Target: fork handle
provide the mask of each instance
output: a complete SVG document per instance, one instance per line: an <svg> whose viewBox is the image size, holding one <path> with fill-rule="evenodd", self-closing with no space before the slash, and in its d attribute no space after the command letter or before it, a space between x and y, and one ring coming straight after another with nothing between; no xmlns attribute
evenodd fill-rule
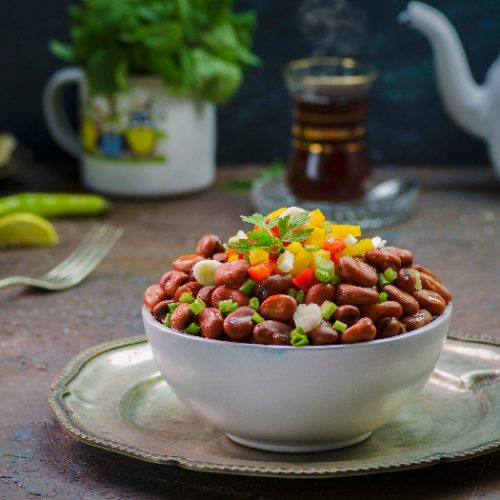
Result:
<svg viewBox="0 0 500 500"><path fill-rule="evenodd" d="M28 285L32 284L30 278L21 276L10 276L12 277L8 277L1 279L0 280L0 289L15 285Z"/></svg>

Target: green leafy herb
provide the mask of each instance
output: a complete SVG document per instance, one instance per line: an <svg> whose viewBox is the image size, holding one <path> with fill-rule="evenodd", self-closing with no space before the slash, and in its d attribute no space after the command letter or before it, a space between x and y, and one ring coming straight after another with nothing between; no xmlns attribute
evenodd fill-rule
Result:
<svg viewBox="0 0 500 500"><path fill-rule="evenodd" d="M84 68L93 94L102 94L108 96L127 89L127 82L129 74L151 74L160 76L171 91L177 94L190 95L222 104L232 97L241 84L245 67L258 64L259 60L251 51L252 36L255 25L255 17L252 12L235 13L231 10L233 1L181 0L83 0L82 5L69 6L71 43L67 44L57 41L50 41L49 48L56 56Z"/></svg>
<svg viewBox="0 0 500 500"><path fill-rule="evenodd" d="M227 248L232 249L239 253L248 254L252 250L263 249L272 253L277 253L286 249L284 243L287 242L299 242L303 241L313 232L313 228L299 229L308 222L309 216L307 212L300 212L302 213L287 215L284 217L267 220L265 216L259 213L255 213L250 216L240 216L243 221L258 227L259 228L247 233L247 239L242 239L230 242L226 244ZM269 230L277 226L280 237L275 236Z"/></svg>

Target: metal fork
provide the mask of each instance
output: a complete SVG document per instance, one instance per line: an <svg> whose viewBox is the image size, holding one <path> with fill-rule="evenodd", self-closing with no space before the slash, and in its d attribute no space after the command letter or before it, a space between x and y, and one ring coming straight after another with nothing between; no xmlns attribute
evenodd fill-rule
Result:
<svg viewBox="0 0 500 500"><path fill-rule="evenodd" d="M63 290L72 287L80 282L95 269L108 253L123 233L123 229L103 224L92 227L84 239L80 244L69 256L56 266L45 274L38 277L18 276L13 276L0 279L0 289L12 285L28 285L52 291Z"/></svg>

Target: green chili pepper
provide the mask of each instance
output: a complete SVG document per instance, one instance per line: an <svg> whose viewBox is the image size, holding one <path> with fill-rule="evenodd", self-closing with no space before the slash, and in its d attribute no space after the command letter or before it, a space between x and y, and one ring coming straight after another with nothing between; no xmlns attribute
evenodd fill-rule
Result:
<svg viewBox="0 0 500 500"><path fill-rule="evenodd" d="M380 292L379 297L378 303L382 303L388 300L388 294L385 292Z"/></svg>
<svg viewBox="0 0 500 500"><path fill-rule="evenodd" d="M195 299L194 298L192 294L188 292L183 292L179 299L179 302L183 303L187 303L189 304L193 303Z"/></svg>
<svg viewBox="0 0 500 500"><path fill-rule="evenodd" d="M296 347L306 346L309 345L309 341L307 335L301 327L296 328L290 332L290 341L293 346Z"/></svg>
<svg viewBox="0 0 500 500"><path fill-rule="evenodd" d="M305 293L304 295L304 291L301 290L297 291L297 292L295 297L298 304L302 303L304 299Z"/></svg>
<svg viewBox="0 0 500 500"><path fill-rule="evenodd" d="M264 322L265 320L261 315L256 312L256 313L253 314L251 318L254 322L259 323Z"/></svg>
<svg viewBox="0 0 500 500"><path fill-rule="evenodd" d="M197 298L189 306L191 311L196 315L200 314L201 312L206 306L205 302L200 298Z"/></svg>
<svg viewBox="0 0 500 500"><path fill-rule="evenodd" d="M228 300L223 300L218 303L218 307L220 312L224 314L225 313L230 313L237 309L239 307L237 303L231 299L226 299Z"/></svg>
<svg viewBox="0 0 500 500"><path fill-rule="evenodd" d="M322 304L320 308L323 319L328 320L329 320L336 310L337 309L337 305L331 301L325 300Z"/></svg>
<svg viewBox="0 0 500 500"><path fill-rule="evenodd" d="M250 278L248 278L239 289L241 292L247 295L251 295L257 283Z"/></svg>
<svg viewBox="0 0 500 500"><path fill-rule="evenodd" d="M397 278L397 274L395 270L389 267L389 268L386 269L383 274L386 279L387 279L389 283L392 283Z"/></svg>
<svg viewBox="0 0 500 500"><path fill-rule="evenodd" d="M378 283L379 289L381 289L386 285L390 284L390 281L385 277L384 273L380 273L378 276Z"/></svg>
<svg viewBox="0 0 500 500"><path fill-rule="evenodd" d="M185 332L192 335L198 335L201 329L200 325L199 325L195 323L191 323L186 329Z"/></svg>
<svg viewBox="0 0 500 500"><path fill-rule="evenodd" d="M22 193L8 196L0 197L0 216L15 212L27 212L36 214L45 217L75 216L92 215L98 215L109 210L110 204L105 198L99 195L91 194L44 193Z"/></svg>
<svg viewBox="0 0 500 500"><path fill-rule="evenodd" d="M336 320L333 325L332 328L342 333L343 332L347 329L347 324L344 323L340 321Z"/></svg>
<svg viewBox="0 0 500 500"><path fill-rule="evenodd" d="M180 303L181 302L176 302L168 304L168 308L171 313L173 313Z"/></svg>
<svg viewBox="0 0 500 500"><path fill-rule="evenodd" d="M259 299L256 297L252 297L249 302L249 306L257 311L259 310Z"/></svg>
<svg viewBox="0 0 500 500"><path fill-rule="evenodd" d="M168 313L165 317L163 321L163 325L167 327L170 327L171 325L171 319L172 313Z"/></svg>

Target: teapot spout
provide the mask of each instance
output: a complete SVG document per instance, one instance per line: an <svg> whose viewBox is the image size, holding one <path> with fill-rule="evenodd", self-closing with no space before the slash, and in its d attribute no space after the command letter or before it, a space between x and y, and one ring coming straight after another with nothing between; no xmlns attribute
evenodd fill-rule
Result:
<svg viewBox="0 0 500 500"><path fill-rule="evenodd" d="M456 31L446 17L436 9L421 2L413 1L408 4L407 9L399 15L399 21L409 24L429 39L433 50L440 94L449 113L460 126L477 137L484 138L486 126L485 120L486 102L486 90L476 83L471 74L461 42Z"/></svg>

